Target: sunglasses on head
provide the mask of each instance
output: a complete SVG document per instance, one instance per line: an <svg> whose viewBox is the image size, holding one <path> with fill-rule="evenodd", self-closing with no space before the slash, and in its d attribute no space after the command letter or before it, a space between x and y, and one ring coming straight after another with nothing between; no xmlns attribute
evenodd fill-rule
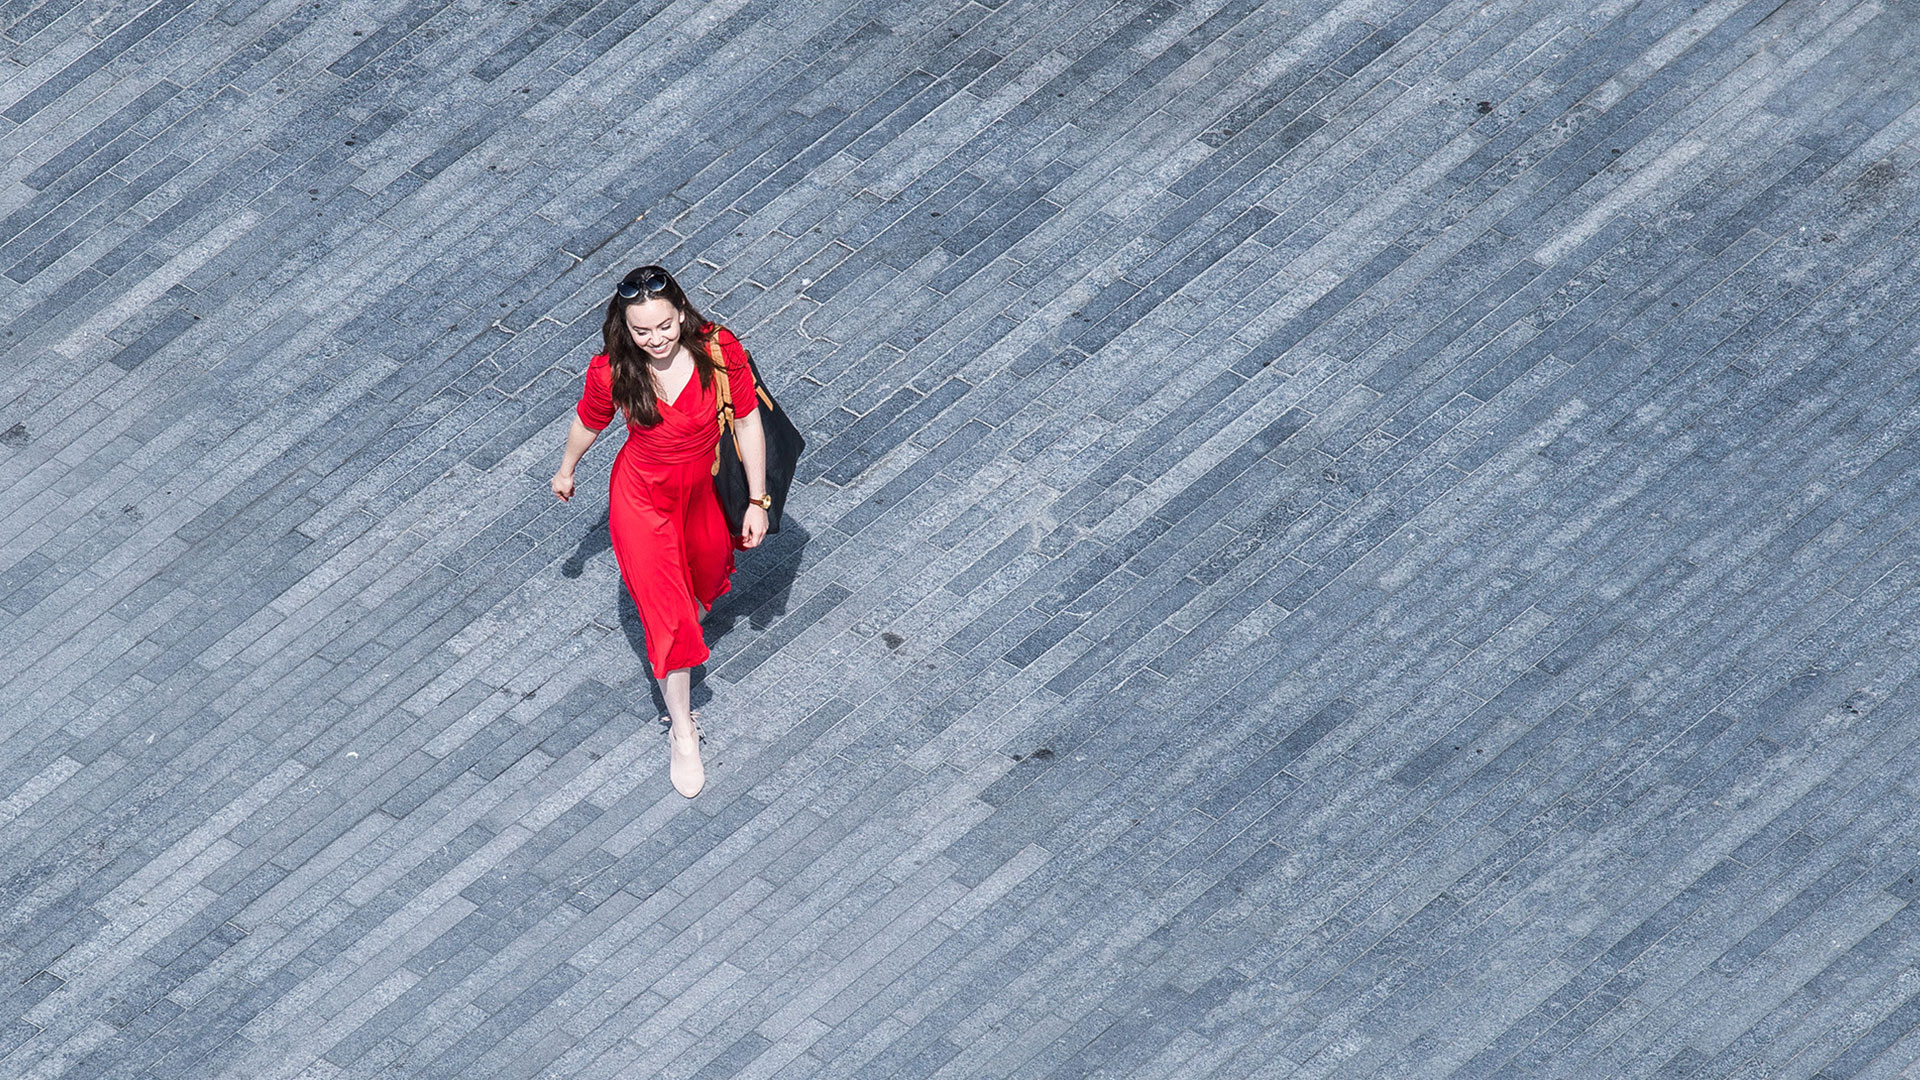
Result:
<svg viewBox="0 0 1920 1080"><path fill-rule="evenodd" d="M643 295L665 293L672 285L672 278L666 270L658 266L644 266L627 275L617 286L617 295L624 300L630 300Z"/></svg>

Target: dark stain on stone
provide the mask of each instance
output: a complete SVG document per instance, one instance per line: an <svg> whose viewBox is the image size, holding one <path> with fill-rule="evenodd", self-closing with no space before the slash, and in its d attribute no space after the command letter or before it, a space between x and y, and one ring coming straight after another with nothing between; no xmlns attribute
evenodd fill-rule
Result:
<svg viewBox="0 0 1920 1080"><path fill-rule="evenodd" d="M1850 208L1857 209L1869 208L1881 205L1887 201L1902 177L1901 169L1889 160L1881 160L1867 167L1862 173L1845 191L1845 202Z"/></svg>

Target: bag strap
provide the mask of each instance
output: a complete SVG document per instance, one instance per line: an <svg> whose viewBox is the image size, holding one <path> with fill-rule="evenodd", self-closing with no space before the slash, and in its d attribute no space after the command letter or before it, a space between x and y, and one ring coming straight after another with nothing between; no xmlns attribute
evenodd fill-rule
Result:
<svg viewBox="0 0 1920 1080"><path fill-rule="evenodd" d="M734 412L730 388L730 375L727 363L718 341L718 332L720 328L716 327L714 333L707 338L707 351L717 371L715 375L720 401L715 413L720 437L725 438L731 430L737 454L740 453L737 430L734 426ZM716 444L715 459L711 470L717 475L720 464L719 448Z"/></svg>
<svg viewBox="0 0 1920 1080"><path fill-rule="evenodd" d="M718 342L717 333L707 339L707 351L716 370L716 376L720 401L717 416L723 433L732 417L733 409L726 361Z"/></svg>

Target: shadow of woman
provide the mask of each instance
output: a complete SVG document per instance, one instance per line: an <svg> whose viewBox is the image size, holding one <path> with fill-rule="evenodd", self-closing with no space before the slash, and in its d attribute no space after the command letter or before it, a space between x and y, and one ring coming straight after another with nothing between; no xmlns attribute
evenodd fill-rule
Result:
<svg viewBox="0 0 1920 1080"><path fill-rule="evenodd" d="M784 516L781 531L770 535L757 549L736 553L736 569L730 590L719 598L701 626L710 651L744 617L754 630L764 630L786 612L796 574L811 535L791 513ZM664 716L667 708L658 682L650 677L651 670L646 651L644 624L623 583L616 574L614 599L622 631L640 666L641 680L647 687L657 716ZM561 575L571 579L580 578L588 560L611 549L608 517L604 512L580 539L574 551L561 564ZM705 666L692 672L692 703L696 710L712 699L712 691L705 686Z"/></svg>
<svg viewBox="0 0 1920 1080"><path fill-rule="evenodd" d="M575 550L561 563L561 575L569 579L577 579L582 575L586 562L598 554L611 550L611 541L609 529L609 513L603 511L598 520L579 540Z"/></svg>
<svg viewBox="0 0 1920 1080"><path fill-rule="evenodd" d="M771 534L755 550L736 553L736 569L730 590L719 598L703 624L709 649L744 617L754 630L764 630L786 612L792 589L810 535L802 523L789 513L783 516L781 532Z"/></svg>

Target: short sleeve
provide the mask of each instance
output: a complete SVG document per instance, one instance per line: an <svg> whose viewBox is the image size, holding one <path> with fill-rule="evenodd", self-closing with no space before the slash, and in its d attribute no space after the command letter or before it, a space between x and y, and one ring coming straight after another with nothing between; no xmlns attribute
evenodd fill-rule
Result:
<svg viewBox="0 0 1920 1080"><path fill-rule="evenodd" d="M716 336L728 369L729 387L736 418L751 414L757 407L757 390L745 348L732 333L723 327L717 330Z"/></svg>
<svg viewBox="0 0 1920 1080"><path fill-rule="evenodd" d="M609 358L603 354L593 358L585 375L582 393L576 408L576 414L584 425L595 431L603 430L612 422L615 412L611 391L611 375Z"/></svg>

